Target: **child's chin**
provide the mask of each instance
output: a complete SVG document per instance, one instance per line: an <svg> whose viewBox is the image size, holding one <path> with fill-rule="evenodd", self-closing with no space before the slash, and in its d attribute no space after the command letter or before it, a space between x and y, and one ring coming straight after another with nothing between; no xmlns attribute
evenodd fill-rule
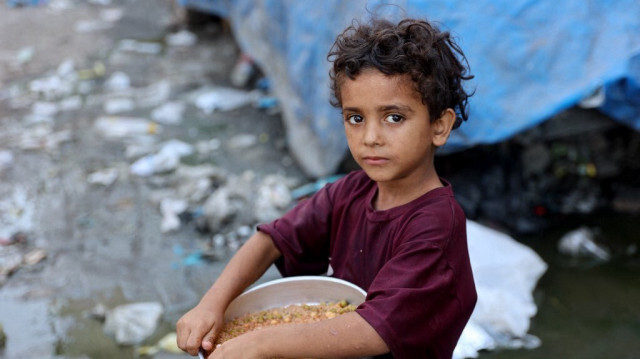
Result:
<svg viewBox="0 0 640 359"><path fill-rule="evenodd" d="M391 176L387 173L378 169L363 168L364 171L370 179L376 182L382 182L389 181Z"/></svg>

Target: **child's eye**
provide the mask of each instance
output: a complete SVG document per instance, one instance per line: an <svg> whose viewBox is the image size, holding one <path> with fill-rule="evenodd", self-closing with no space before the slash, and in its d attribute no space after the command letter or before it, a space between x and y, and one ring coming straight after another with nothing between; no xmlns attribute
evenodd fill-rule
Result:
<svg viewBox="0 0 640 359"><path fill-rule="evenodd" d="M385 121L389 122L390 123L399 123L403 121L404 119L404 117L400 115L396 114L391 114L385 117Z"/></svg>
<svg viewBox="0 0 640 359"><path fill-rule="evenodd" d="M362 116L358 115L351 115L347 117L346 121L350 123L351 124L358 124L363 122L364 120L364 118Z"/></svg>

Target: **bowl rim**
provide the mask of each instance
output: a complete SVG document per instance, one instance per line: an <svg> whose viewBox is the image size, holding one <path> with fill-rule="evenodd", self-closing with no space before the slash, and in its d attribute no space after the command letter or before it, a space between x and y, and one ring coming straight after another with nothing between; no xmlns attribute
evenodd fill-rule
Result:
<svg viewBox="0 0 640 359"><path fill-rule="evenodd" d="M281 283L301 281L312 281L314 280L319 281L332 282L344 285L352 288L358 291L363 295L366 296L367 292L360 287L352 283L342 279L331 277L325 276L321 276L305 275L303 276L298 276L286 277L269 281L255 286L246 290L239 296L241 296L262 288Z"/></svg>

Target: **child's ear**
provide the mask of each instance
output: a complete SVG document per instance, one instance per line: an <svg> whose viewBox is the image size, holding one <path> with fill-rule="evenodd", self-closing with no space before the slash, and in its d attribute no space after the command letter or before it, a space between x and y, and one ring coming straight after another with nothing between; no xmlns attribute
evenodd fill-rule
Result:
<svg viewBox="0 0 640 359"><path fill-rule="evenodd" d="M439 147L443 146L446 142L449 136L456 119L456 113L450 108L446 108L442 113L438 119L432 123L433 129L433 144L435 147Z"/></svg>

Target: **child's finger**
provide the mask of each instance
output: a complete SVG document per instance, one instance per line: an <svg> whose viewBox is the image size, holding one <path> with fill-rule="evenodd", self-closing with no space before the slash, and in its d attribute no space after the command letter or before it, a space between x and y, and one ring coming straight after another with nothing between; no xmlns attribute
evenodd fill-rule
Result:
<svg viewBox="0 0 640 359"><path fill-rule="evenodd" d="M215 341L217 337L217 333L216 326L214 326L209 332L205 334L202 340L201 345L204 350L208 352L212 351L213 350Z"/></svg>

